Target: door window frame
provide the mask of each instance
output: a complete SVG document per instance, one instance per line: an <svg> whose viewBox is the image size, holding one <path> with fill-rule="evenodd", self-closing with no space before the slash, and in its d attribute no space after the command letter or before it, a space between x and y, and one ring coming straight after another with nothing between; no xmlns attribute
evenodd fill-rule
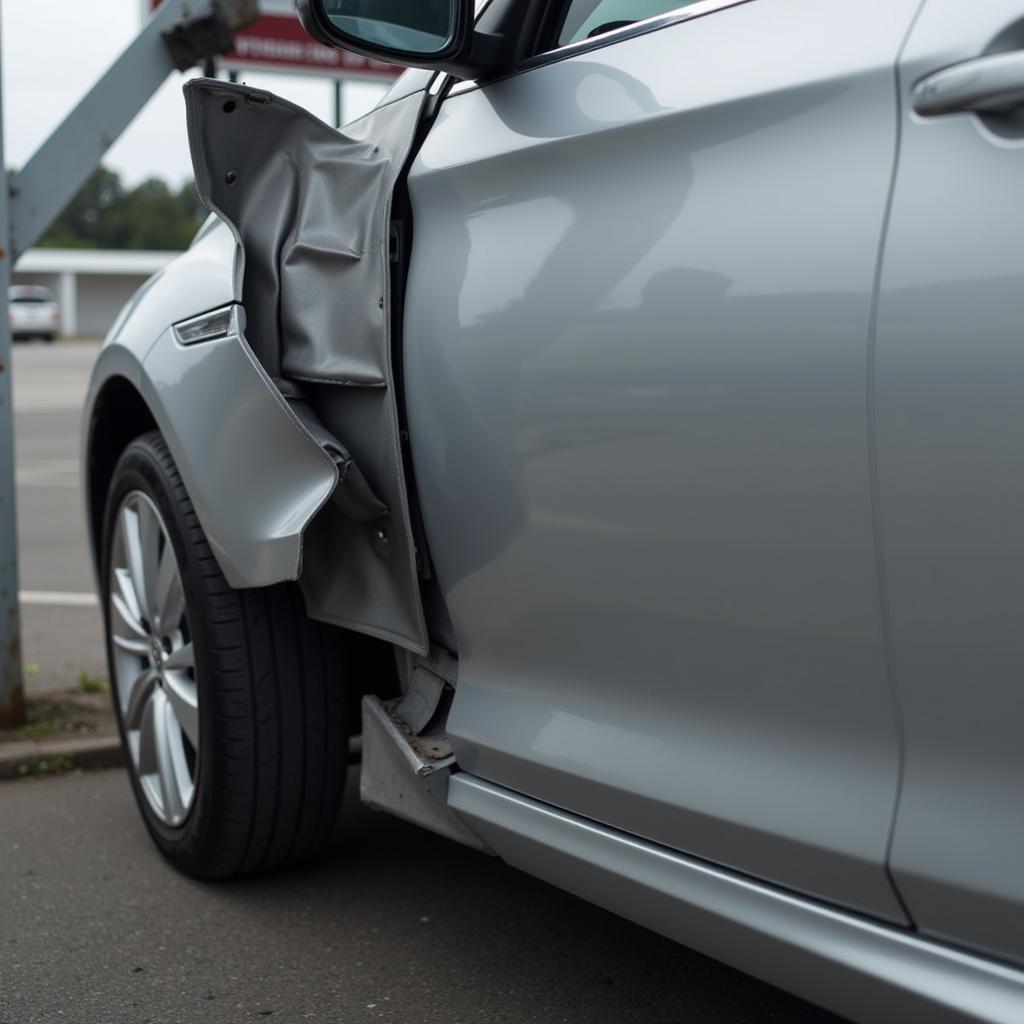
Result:
<svg viewBox="0 0 1024 1024"><path fill-rule="evenodd" d="M699 0L685 7L636 22L594 37L540 51L509 70L485 81L469 80L454 83L445 98L456 96L581 54L613 45L640 36L715 13L721 10L747 4L754 0ZM564 0L565 5L572 0Z"/></svg>

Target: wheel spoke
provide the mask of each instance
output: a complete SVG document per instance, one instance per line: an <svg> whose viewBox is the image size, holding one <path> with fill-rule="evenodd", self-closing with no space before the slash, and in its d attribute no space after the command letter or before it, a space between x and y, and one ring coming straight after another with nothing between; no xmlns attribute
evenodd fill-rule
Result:
<svg viewBox="0 0 1024 1024"><path fill-rule="evenodd" d="M164 678L164 692L183 731L195 750L199 750L199 720L198 697L195 683L182 671L171 670L165 667Z"/></svg>
<svg viewBox="0 0 1024 1024"><path fill-rule="evenodd" d="M144 596L140 597L148 611L147 617L152 623L157 614L157 592L162 532L161 526L150 505L146 502L138 502L138 516L142 562Z"/></svg>
<svg viewBox="0 0 1024 1024"><path fill-rule="evenodd" d="M172 824L181 820L184 810L182 783L188 784L186 768L186 779L180 778L180 770L182 766L177 763L176 746L180 749L180 728L176 717L162 690L156 690L154 694L155 743L157 767L160 785L160 790L165 813Z"/></svg>
<svg viewBox="0 0 1024 1024"><path fill-rule="evenodd" d="M193 646L190 642L183 645L168 655L164 663L165 668L171 670L181 670L194 669L195 663Z"/></svg>
<svg viewBox="0 0 1024 1024"><path fill-rule="evenodd" d="M145 728L145 717L158 677L155 671L148 667L131 681L127 695L122 704L125 725L127 729Z"/></svg>
<svg viewBox="0 0 1024 1024"><path fill-rule="evenodd" d="M138 749L138 771L140 776L158 772L156 732L157 727L156 716L156 702L153 698L157 691L151 689L140 706Z"/></svg>
<svg viewBox="0 0 1024 1024"><path fill-rule="evenodd" d="M155 616L157 629L165 634L178 628L184 611L184 593L173 550L168 539L165 543L157 575Z"/></svg>
<svg viewBox="0 0 1024 1024"><path fill-rule="evenodd" d="M128 564L128 571L140 615L144 618L151 618L146 595L145 562L143 551L143 541L139 509L143 506L139 502L134 509L125 503L121 513L121 524Z"/></svg>
<svg viewBox="0 0 1024 1024"><path fill-rule="evenodd" d="M146 640L135 637L128 637L114 633L112 635L112 641L115 646L127 652L140 656L145 656L150 652L151 644Z"/></svg>
<svg viewBox="0 0 1024 1024"><path fill-rule="evenodd" d="M142 615L129 570L117 567L114 571L114 578L118 591L111 594L112 603L126 625L135 633L141 636L148 636L142 623Z"/></svg>

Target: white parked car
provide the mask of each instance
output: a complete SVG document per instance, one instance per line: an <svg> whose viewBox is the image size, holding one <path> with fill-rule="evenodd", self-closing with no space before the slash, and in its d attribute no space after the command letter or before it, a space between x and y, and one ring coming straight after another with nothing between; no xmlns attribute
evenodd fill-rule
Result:
<svg viewBox="0 0 1024 1024"><path fill-rule="evenodd" d="M9 322L12 339L24 339L39 338L50 343L55 340L60 324L59 306L50 289L42 286L19 285L9 288Z"/></svg>

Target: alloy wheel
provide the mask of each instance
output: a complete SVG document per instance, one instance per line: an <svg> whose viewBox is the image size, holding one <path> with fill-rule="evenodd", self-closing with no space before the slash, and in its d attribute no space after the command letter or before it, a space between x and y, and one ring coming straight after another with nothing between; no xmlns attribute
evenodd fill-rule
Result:
<svg viewBox="0 0 1024 1024"><path fill-rule="evenodd" d="M120 709L131 762L149 806L161 822L174 828L184 823L194 802L199 758L200 722L195 660L181 576L171 539L156 505L144 492L135 489L125 496L117 512L110 551L109 590L109 624L113 655L114 693Z"/></svg>

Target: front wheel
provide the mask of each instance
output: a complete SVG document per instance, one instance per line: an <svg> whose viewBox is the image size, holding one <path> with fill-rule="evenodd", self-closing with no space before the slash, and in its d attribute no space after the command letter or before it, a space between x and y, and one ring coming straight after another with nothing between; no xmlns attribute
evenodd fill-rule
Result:
<svg viewBox="0 0 1024 1024"><path fill-rule="evenodd" d="M266 870L309 857L327 842L340 804L347 757L346 699L347 661L343 632L307 619L298 589L290 583L259 590L233 590L222 576L162 436L154 431L130 443L117 464L108 495L103 548L106 635L114 703L133 789L147 827L160 850L182 871L201 878L219 878Z"/></svg>

